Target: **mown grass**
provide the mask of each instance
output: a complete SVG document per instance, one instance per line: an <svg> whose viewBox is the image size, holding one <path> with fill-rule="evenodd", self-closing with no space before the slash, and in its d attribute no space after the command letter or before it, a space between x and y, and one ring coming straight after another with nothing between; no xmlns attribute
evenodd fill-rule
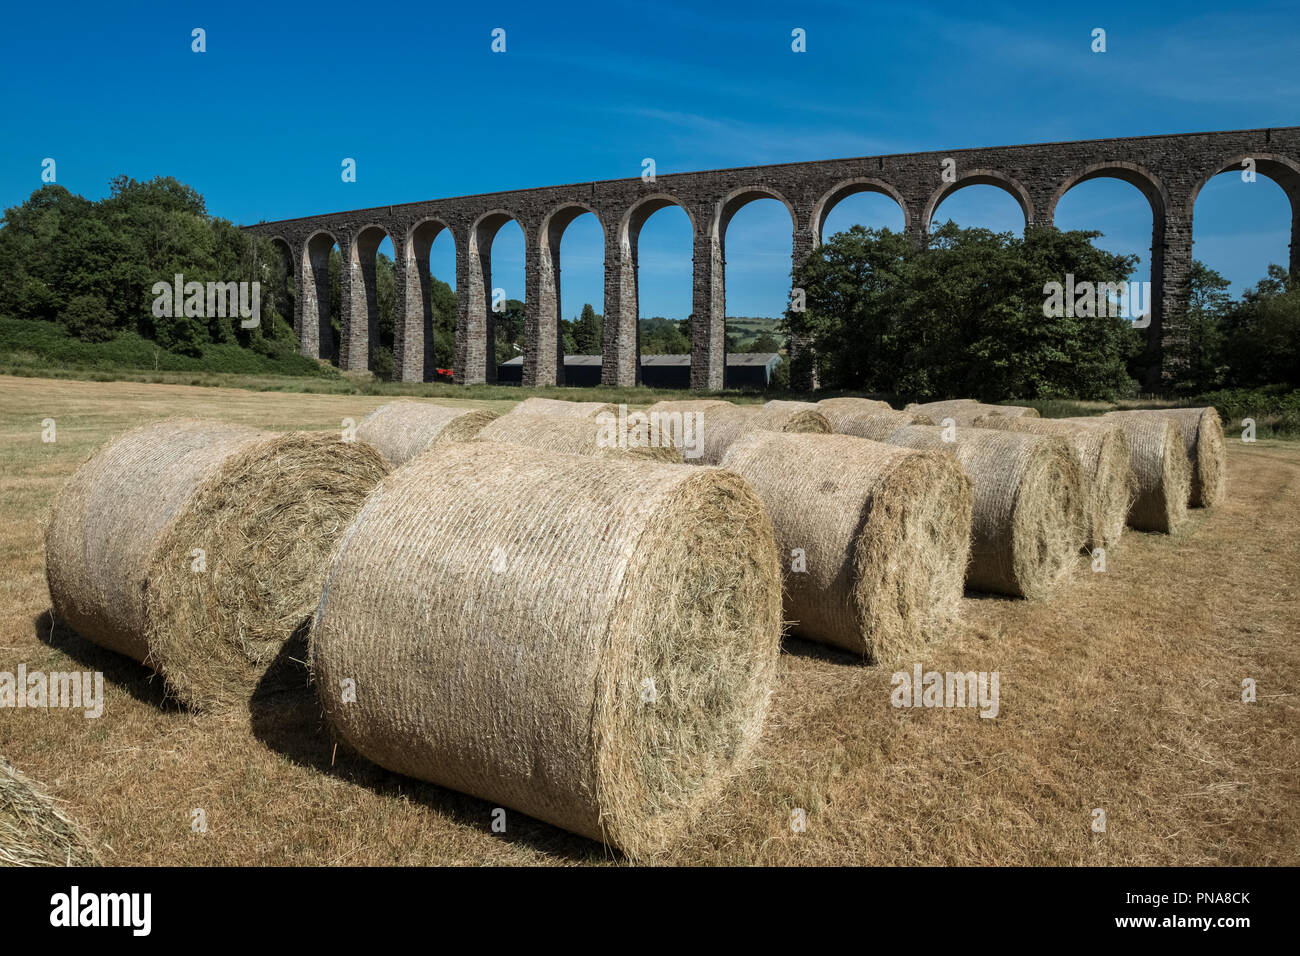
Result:
<svg viewBox="0 0 1300 956"><path fill-rule="evenodd" d="M964 629L918 656L926 671L999 671L1002 709L994 720L967 709L897 709L891 706L891 670L910 670L913 660L879 668L809 643L788 639L757 760L696 823L686 841L656 861L667 864L1062 864L1300 864L1300 700L1293 691L1300 679L1300 543L1294 517L1300 509L1300 447L1290 443L1229 441L1229 499L1213 512L1197 511L1178 537L1127 533L1100 574L1083 558L1068 589L1040 603L975 596L963 600ZM600 864L618 860L591 842L508 810L505 834L492 831L494 804L383 771L334 742L295 648L282 655L275 692L255 694L245 715L194 715L168 705L150 671L50 622L41 528L60 486L90 451L124 428L173 414L213 417L271 428L334 428L384 400L376 396L286 394L179 386L0 378L0 669L99 670L105 673L105 714L89 721L78 711L0 710L0 753L47 787L88 830L104 862L126 865L353 864ZM46 417L57 421L57 442L40 440ZM190 829L195 807L206 811L207 833ZM807 812L806 832L790 828L794 810ZM1258 687L1255 703L1241 700L1246 677ZM1106 810L1106 832L1093 831L1096 807Z"/></svg>

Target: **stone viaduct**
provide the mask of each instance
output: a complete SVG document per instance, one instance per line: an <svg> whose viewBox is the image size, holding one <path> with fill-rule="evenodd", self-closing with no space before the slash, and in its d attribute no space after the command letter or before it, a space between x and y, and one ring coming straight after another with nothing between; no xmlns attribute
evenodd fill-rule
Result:
<svg viewBox="0 0 1300 956"><path fill-rule="evenodd" d="M1198 193L1212 176L1249 169L1280 184L1291 205L1290 271L1300 274L1300 126L939 151L749 167L572 184L434 200L260 223L247 228L276 240L292 266L296 289L294 323L304 355L326 357L331 341L326 263L336 242L343 261L340 367L365 371L377 320L374 257L385 235L394 247L398 296L395 347L396 375L405 382L431 378L426 342L430 337L429 250L440 231L449 230L455 242L457 311L454 380L469 384L495 381L490 252L494 235L508 220L516 220L525 235L525 386L553 385L564 374L559 342L560 240L570 221L594 212L605 235L603 382L626 387L638 381L638 235L650 214L674 204L686 212L693 229L693 305L691 383L696 390L721 389L725 363L725 239L728 222L747 202L770 197L783 203L791 215L793 262L796 266L818 246L827 215L840 200L859 191L891 196L902 208L906 232L923 240L937 206L956 190L982 183L1007 191L1021 207L1027 225L1052 225L1056 204L1069 189L1087 180L1108 177L1134 184L1150 202L1153 224L1151 252L1152 304L1147 346L1153 375L1145 384L1154 389L1172 373L1192 254L1193 209ZM804 349L795 341L791 355L795 384L811 385Z"/></svg>

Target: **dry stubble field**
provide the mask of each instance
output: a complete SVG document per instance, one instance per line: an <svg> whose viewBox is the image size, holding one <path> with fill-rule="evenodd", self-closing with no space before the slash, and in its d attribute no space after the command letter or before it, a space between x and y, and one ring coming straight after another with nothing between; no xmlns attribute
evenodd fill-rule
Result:
<svg viewBox="0 0 1300 956"><path fill-rule="evenodd" d="M1297 864L1300 857L1300 444L1264 441L1243 446L1230 431L1229 502L1212 513L1198 512L1177 538L1128 533L1103 574L1081 561L1072 588L1052 602L1034 605L1007 599L966 598L966 631L930 651L921 662L927 671L999 671L1002 711L990 721L974 710L894 709L889 705L891 668L870 668L814 645L787 640L774 700L756 763L701 820L686 843L657 863L696 864ZM48 788L89 831L108 864L574 864L618 861L600 846L512 812L506 835L490 833L491 804L380 770L332 743L299 661L281 659L282 690L257 694L247 714L212 718L175 709L146 669L50 624L43 566L43 523L58 488L90 451L115 433L148 420L180 414L228 419L268 428L338 428L344 417L358 419L387 398L260 393L182 386L0 378L0 671L94 669L106 673L104 715L89 721L78 711L0 710L0 752ZM206 810L208 833L191 832L191 809ZM1242 680L1257 681L1258 702L1241 702ZM807 831L791 832L793 808L807 811ZM56 419L57 442L40 441L45 418ZM1106 810L1106 833L1091 831L1094 807Z"/></svg>

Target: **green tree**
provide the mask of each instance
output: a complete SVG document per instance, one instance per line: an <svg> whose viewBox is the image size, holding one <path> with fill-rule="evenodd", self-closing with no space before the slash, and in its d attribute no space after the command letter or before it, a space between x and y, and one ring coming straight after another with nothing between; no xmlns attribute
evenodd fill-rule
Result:
<svg viewBox="0 0 1300 956"><path fill-rule="evenodd" d="M640 320L639 327L641 355L660 354L689 354L691 350L689 331L689 320L673 320L661 317Z"/></svg>
<svg viewBox="0 0 1300 956"><path fill-rule="evenodd" d="M525 306L522 301L515 299L506 299L503 312L493 313L495 350L495 361L499 364L523 353L525 312Z"/></svg>
<svg viewBox="0 0 1300 956"><path fill-rule="evenodd" d="M1087 398L1111 398L1134 388L1125 366L1140 340L1123 317L1057 315L1045 307L1045 286L1051 282L1065 283L1067 273L1092 282L1125 282L1136 260L1097 249L1090 241L1100 234L1031 228L1023 238L947 224L933 231L925 245L890 230L868 230L858 226L832 237L796 273L796 284L807 291L807 311L787 313L781 332L807 337L816 352L820 379L827 386L909 395L924 399L966 396L988 399L1075 396Z"/></svg>
<svg viewBox="0 0 1300 956"><path fill-rule="evenodd" d="M573 354L590 355L601 355L603 350L603 316L596 314L591 303L586 303L583 307L579 316L573 323Z"/></svg>
<svg viewBox="0 0 1300 956"><path fill-rule="evenodd" d="M1267 277L1245 292L1241 302L1228 310L1223 319L1224 357L1229 368L1230 384L1237 386L1253 386L1283 383L1300 388L1300 278L1290 276L1283 267L1274 264L1269 266Z"/></svg>
<svg viewBox="0 0 1300 956"><path fill-rule="evenodd" d="M88 342L102 342L112 339L117 331L107 305L102 298L96 295L80 295L72 298L62 312L60 318L70 335Z"/></svg>
<svg viewBox="0 0 1300 956"><path fill-rule="evenodd" d="M455 328L457 317L457 302L455 293L449 284L431 276L430 287L430 298L433 330L431 354L427 353L432 362L431 366L427 368L427 374L431 379L434 368L450 368L454 366L455 344Z"/></svg>
<svg viewBox="0 0 1300 956"><path fill-rule="evenodd" d="M1183 324L1184 339L1170 350L1179 370L1178 379L1173 385L1175 391L1184 394L1194 394L1218 388L1222 385L1227 368L1224 357L1222 323L1233 303L1229 294L1230 281L1198 260L1193 260L1188 278L1189 286L1188 308Z"/></svg>

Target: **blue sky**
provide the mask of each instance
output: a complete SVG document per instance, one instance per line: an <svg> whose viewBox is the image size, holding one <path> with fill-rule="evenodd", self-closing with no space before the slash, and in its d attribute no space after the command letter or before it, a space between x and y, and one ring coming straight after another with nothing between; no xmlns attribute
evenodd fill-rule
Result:
<svg viewBox="0 0 1300 956"><path fill-rule="evenodd" d="M608 2L597 4L334 4L188 3L9 5L0 44L0 204L17 205L39 186L43 158L55 158L59 183L92 199L104 195L110 177L172 175L203 192L211 212L239 223L480 192L639 175L643 157L654 157L659 173L919 150L1297 124L1300 120L1300 4L1096 3L1049 8L1039 4L710 3ZM1195 254L1243 289L1287 257L1290 209L1276 184L1221 175L1203 191L1196 207ZM771 199L743 208L726 236L729 315L778 315L787 298L790 245L789 214ZM1059 205L1058 226L1101 229L1103 247L1142 256L1135 278L1149 276L1150 210L1133 186L1102 179L1076 187ZM683 317L690 311L690 237L684 213L670 208L651 217L641 240L641 314ZM600 229L588 215L571 225L562 248L564 315L603 301ZM1019 232L1024 220L1009 196L990 187L968 187L941 204L937 219ZM899 226L899 211L879 196L858 195L832 212L827 235L853 224ZM494 244L494 284L523 299L522 235L509 225ZM431 257L435 275L453 282L451 240L442 238ZM807 32L807 53L791 53L790 33L797 26ZM206 29L207 53L190 52L193 27ZM1094 27L1107 30L1107 53L1089 50ZM506 29L506 54L491 53L491 30ZM343 157L357 159L357 182L339 177Z"/></svg>

